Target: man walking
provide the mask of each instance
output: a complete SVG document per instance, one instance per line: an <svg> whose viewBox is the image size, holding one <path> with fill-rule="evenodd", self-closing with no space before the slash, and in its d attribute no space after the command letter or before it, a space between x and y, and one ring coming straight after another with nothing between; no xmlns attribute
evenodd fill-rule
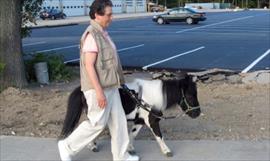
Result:
<svg viewBox="0 0 270 161"><path fill-rule="evenodd" d="M112 20L112 2L109 0L95 0L90 7L90 26L86 29L81 38L80 64L81 84L81 90L83 91L88 107L88 112L87 114L88 120L83 121L68 137L58 142L58 146L60 155L62 161L71 161L71 157L77 153L96 138L104 129L107 124L111 135L111 146L113 158L114 161L138 161L140 157L130 155L127 151L129 140L126 117L122 105L118 89L120 85L124 83L124 79L121 65L116 48L106 30Z"/></svg>

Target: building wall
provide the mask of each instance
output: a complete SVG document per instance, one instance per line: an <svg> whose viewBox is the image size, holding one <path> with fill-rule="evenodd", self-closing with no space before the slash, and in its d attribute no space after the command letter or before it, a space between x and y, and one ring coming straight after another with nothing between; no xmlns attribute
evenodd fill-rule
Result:
<svg viewBox="0 0 270 161"><path fill-rule="evenodd" d="M186 3L185 6L188 7L192 7L206 9L217 9L230 8L230 3Z"/></svg>
<svg viewBox="0 0 270 161"><path fill-rule="evenodd" d="M63 0L62 3L63 8L63 12L68 16L74 16L85 15L85 6L84 2L86 1L83 0Z"/></svg>
<svg viewBox="0 0 270 161"><path fill-rule="evenodd" d="M124 10L128 13L133 13L142 12L146 12L147 9L146 0L125 0L125 8Z"/></svg>
<svg viewBox="0 0 270 161"><path fill-rule="evenodd" d="M93 1L94 0L44 0L42 7L44 9L60 9L68 16L77 16L88 15L90 9L89 8ZM112 0L113 6L113 13L131 13L142 12L146 12L146 0Z"/></svg>

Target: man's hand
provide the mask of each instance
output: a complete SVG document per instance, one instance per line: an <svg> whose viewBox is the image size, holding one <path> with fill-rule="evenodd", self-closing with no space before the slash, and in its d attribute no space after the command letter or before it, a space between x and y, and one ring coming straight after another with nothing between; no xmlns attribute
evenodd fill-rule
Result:
<svg viewBox="0 0 270 161"><path fill-rule="evenodd" d="M104 109L107 105L107 101L103 91L102 90L98 90L97 92L96 90L96 93L98 105L101 109Z"/></svg>

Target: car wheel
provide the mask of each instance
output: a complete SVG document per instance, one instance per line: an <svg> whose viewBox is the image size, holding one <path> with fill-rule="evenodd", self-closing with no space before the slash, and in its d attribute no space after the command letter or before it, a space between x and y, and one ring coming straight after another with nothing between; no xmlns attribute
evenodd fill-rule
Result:
<svg viewBox="0 0 270 161"><path fill-rule="evenodd" d="M62 14L62 19L65 19L66 17L65 13L63 16Z"/></svg>
<svg viewBox="0 0 270 161"><path fill-rule="evenodd" d="M158 24L163 24L164 22L163 18L158 18L157 21Z"/></svg>
<svg viewBox="0 0 270 161"><path fill-rule="evenodd" d="M54 20L55 20L55 16L52 16L51 19Z"/></svg>
<svg viewBox="0 0 270 161"><path fill-rule="evenodd" d="M189 25L194 23L193 19L190 17L189 16L186 20L186 23L189 24Z"/></svg>

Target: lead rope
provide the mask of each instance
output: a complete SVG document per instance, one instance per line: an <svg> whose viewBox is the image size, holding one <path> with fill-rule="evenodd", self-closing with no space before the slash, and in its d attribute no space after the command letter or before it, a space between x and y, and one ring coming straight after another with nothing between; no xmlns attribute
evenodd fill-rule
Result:
<svg viewBox="0 0 270 161"><path fill-rule="evenodd" d="M159 116L155 114L152 112L151 111L151 106L141 99L139 99L136 95L132 93L130 89L125 85L122 85L122 87L135 102L136 102L138 109L141 108L152 114L153 116L162 120L171 119L177 118L181 116L182 113L180 108L179 106L179 110L180 112L175 116L169 116L167 117L163 116Z"/></svg>

